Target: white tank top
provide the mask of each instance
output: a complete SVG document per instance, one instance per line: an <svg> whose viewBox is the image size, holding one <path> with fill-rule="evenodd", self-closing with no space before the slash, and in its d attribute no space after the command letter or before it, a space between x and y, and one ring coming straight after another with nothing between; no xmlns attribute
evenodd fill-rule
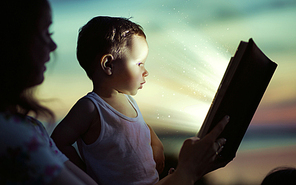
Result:
<svg viewBox="0 0 296 185"><path fill-rule="evenodd" d="M142 116L142 115L134 99L130 96L126 95L127 98L137 112L137 117L133 118L127 117L116 110L102 99L94 92L90 92L83 98L87 98L91 100L97 108L100 117L101 125L101 130L100 135L96 141L90 145L86 145L80 137L77 142L80 153L87 166L87 172L98 184L103 185L151 185L158 182L158 172L156 171L156 167L151 146L151 142L150 131Z"/></svg>

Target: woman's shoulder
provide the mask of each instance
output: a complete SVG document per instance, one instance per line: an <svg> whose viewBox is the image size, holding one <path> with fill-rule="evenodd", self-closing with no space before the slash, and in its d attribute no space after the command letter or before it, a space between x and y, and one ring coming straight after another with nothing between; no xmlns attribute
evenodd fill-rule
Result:
<svg viewBox="0 0 296 185"><path fill-rule="evenodd" d="M31 129L32 131L36 131L34 129L38 128L41 132L46 132L46 130L42 123L36 119L32 117L24 115L18 114L14 114L3 112L5 113L1 112L0 115L0 128L9 132L14 132L16 131L21 132L20 136L24 134L26 135L26 134L30 133Z"/></svg>
<svg viewBox="0 0 296 185"><path fill-rule="evenodd" d="M43 143L44 142L41 138L36 135L35 125L32 124L31 120L26 117L13 114L0 113L0 141L5 141L5 143L3 143L3 147L0 147L4 150L6 148L23 148L29 145L33 145L34 143L39 145ZM34 122L34 124L38 124L39 127L39 122ZM2 152L0 153L4 152L6 151L0 151ZM25 148L26 150L29 148Z"/></svg>
<svg viewBox="0 0 296 185"><path fill-rule="evenodd" d="M21 132L20 131L25 129L26 130L30 130L31 128L31 120L27 119L27 116L23 116L18 114L14 114L3 112L1 112L0 115L0 127L3 132L2 131L1 136L5 135L4 131L5 129L5 132L17 131ZM22 133L25 134L27 133Z"/></svg>
<svg viewBox="0 0 296 185"><path fill-rule="evenodd" d="M36 132L36 124L39 126L41 123L39 121L29 117L15 114L4 113L0 113L0 140L1 144L0 151L0 163L5 165L1 165L0 168L1 173L0 175L1 179L8 180L16 180L19 178L25 178L29 181L35 182L39 179L44 182L49 181L55 177L59 173L63 166L62 162L57 158L52 150L48 146L48 144L40 134L39 132ZM52 169L52 174L44 174L44 170L48 169ZM18 171L23 174L17 174ZM9 166L11 168L6 168Z"/></svg>

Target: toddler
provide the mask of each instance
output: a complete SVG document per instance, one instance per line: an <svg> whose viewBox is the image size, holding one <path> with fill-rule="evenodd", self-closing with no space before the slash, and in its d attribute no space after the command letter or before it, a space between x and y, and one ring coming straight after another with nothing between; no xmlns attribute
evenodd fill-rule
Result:
<svg viewBox="0 0 296 185"><path fill-rule="evenodd" d="M164 164L164 160L163 145L153 130L145 122L135 100L130 95L136 95L138 90L142 88L145 83L145 78L148 74L144 64L148 54L148 45L142 27L125 18L99 16L92 19L80 29L78 38L77 49L77 56L79 63L93 83L93 90L79 100L75 104L67 115L58 125L52 134L52 137L61 151L73 162L88 173L98 184L145 184L149 185L154 184L158 181L158 174L163 170ZM72 145L76 140L81 158Z"/></svg>

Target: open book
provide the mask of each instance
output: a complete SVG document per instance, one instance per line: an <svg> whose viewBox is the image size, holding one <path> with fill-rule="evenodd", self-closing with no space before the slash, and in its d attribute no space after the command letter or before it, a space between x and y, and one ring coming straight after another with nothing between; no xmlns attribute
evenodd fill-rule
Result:
<svg viewBox="0 0 296 185"><path fill-rule="evenodd" d="M226 143L221 153L221 160L230 160L234 158L241 142L265 91L272 77L277 65L264 55L264 54L256 45L252 39L249 39L249 42L245 42L241 41L235 55L231 58L225 73L220 84L203 124L197 136L202 138L213 129L214 126L226 115L230 115L230 120L221 134L220 137L226 138Z"/></svg>

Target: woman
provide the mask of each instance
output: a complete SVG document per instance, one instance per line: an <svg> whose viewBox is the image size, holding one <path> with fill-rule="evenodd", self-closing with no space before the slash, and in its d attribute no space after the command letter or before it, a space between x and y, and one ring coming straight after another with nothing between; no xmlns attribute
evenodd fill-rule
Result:
<svg viewBox="0 0 296 185"><path fill-rule="evenodd" d="M1 87L0 92L0 137L1 141L0 154L0 184L12 184L16 183L31 184L47 184L51 183L66 184L96 184L93 180L73 164L57 149L40 122L33 118L26 115L31 112L37 116L42 116L51 121L55 118L52 112L38 103L33 97L31 93L31 88L43 82L44 78L43 74L45 70L45 63L49 61L49 54L56 49L56 45L51 38L49 31L49 27L51 23L51 12L49 4L46 0L33 0L25 1L21 0L15 1L5 0L1 2L1 34L3 38L1 42L0 79L0 83Z"/></svg>
<svg viewBox="0 0 296 185"><path fill-rule="evenodd" d="M1 41L0 56L0 141L0 184L96 184L93 180L82 171L74 165L56 148L54 143L49 137L41 123L36 118L40 117L45 118L49 121L54 122L54 114L48 109L39 104L37 100L33 97L32 88L42 83L44 79L45 63L49 61L49 54L56 49L56 45L52 39L49 31L49 27L51 23L51 11L50 6L47 0L2 0L0 10L1 19L0 23L1 27L0 32L2 37ZM228 121L225 117L211 133L201 140L197 138L192 138L185 141L180 152L179 160L179 164L175 172L160 181L156 184L168 184L172 185L177 184L192 184L197 180L210 171L226 165L227 163L218 163L216 159L216 154L222 149L219 147L225 143L224 139L217 139Z"/></svg>

